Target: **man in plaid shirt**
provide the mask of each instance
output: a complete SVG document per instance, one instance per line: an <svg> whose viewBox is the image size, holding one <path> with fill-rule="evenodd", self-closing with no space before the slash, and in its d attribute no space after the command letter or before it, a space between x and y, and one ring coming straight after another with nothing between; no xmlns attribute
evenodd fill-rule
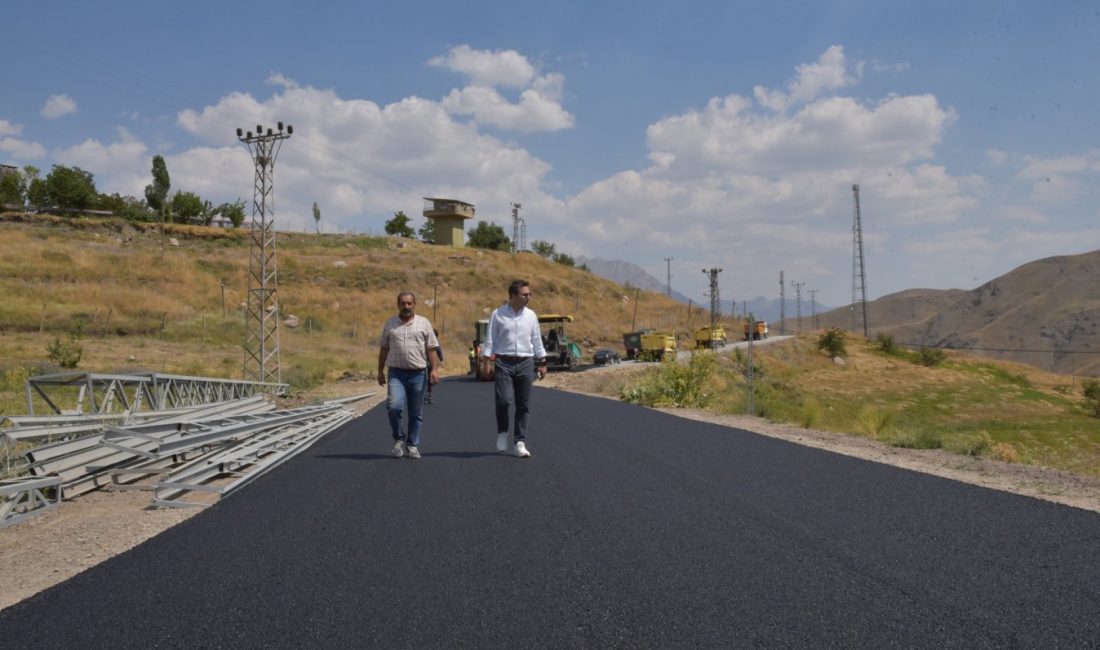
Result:
<svg viewBox="0 0 1100 650"><path fill-rule="evenodd" d="M427 383L438 384L439 344L429 319L415 314L416 298L411 291L402 291L397 297L398 315L387 320L383 327L379 343L378 374L379 385L388 386L386 404L394 442L392 452L395 457L407 456L412 459L419 459L420 434L423 417L422 410ZM406 411L408 416L407 435L402 434L402 419Z"/></svg>

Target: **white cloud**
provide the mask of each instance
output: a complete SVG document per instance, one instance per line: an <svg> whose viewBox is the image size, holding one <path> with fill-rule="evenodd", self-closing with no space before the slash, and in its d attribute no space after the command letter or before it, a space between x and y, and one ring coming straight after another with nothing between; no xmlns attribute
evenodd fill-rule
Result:
<svg viewBox="0 0 1100 650"><path fill-rule="evenodd" d="M857 83L861 75L863 65L859 63L851 74L847 69L843 47L835 45L827 49L815 63L803 64L796 67L796 77L789 82L787 92L769 90L761 86L754 87L754 95L760 104L776 112L783 113L792 105L810 101L819 97L823 94Z"/></svg>
<svg viewBox="0 0 1100 650"><path fill-rule="evenodd" d="M76 112L77 108L77 104L72 98L65 94L58 94L49 97L41 109L40 114L47 119L54 119Z"/></svg>
<svg viewBox="0 0 1100 650"><path fill-rule="evenodd" d="M187 187L216 202L251 197L253 166L248 153L228 125L237 123L250 131L255 124L272 125L279 121L296 126L294 135L283 143L276 166L277 217L312 224L311 202L318 201L328 223L344 228L353 227L365 214L376 215L402 210L415 219L420 213L423 196L452 196L478 204L480 209L492 210L495 204L503 216L509 201L520 195L533 206L543 196L539 185L550 166L517 147L478 132L476 126L455 121L439 103L413 96L383 107L369 100L340 98L334 91L302 86L286 87L265 101L237 92L200 111L182 110L177 117L178 126L209 145L167 158L174 186Z"/></svg>
<svg viewBox="0 0 1100 650"><path fill-rule="evenodd" d="M147 149L145 145L126 129L121 127L116 129L118 141L106 145L97 140L89 139L78 145L54 152L54 158L64 165L75 166L99 174L111 174L131 170L137 165L145 161Z"/></svg>
<svg viewBox="0 0 1100 650"><path fill-rule="evenodd" d="M0 140L0 152L3 152L18 160L36 160L46 157L46 149L40 144L9 137L2 137Z"/></svg>
<svg viewBox="0 0 1100 650"><path fill-rule="evenodd" d="M520 88L527 86L535 76L535 69L525 56L513 50L495 51L475 50L466 45L461 45L451 49L447 55L434 57L428 61L429 65L445 68L468 76L474 86L502 86Z"/></svg>
<svg viewBox="0 0 1100 650"><path fill-rule="evenodd" d="M1100 172L1100 149L1094 149L1085 154L1075 155L1049 159L1044 159L1028 157L1025 165L1017 174L1018 178L1030 180L1042 180L1053 176Z"/></svg>
<svg viewBox="0 0 1100 650"><path fill-rule="evenodd" d="M442 106L452 114L461 115L471 115L479 123L526 133L566 129L573 127L573 118L559 103L545 96L535 89L529 89L522 92L518 103L511 103L496 91L490 88L474 86L469 86L461 90L455 89L442 101Z"/></svg>
<svg viewBox="0 0 1100 650"><path fill-rule="evenodd" d="M573 127L574 118L560 103L565 79L559 72L537 76L536 69L524 56L513 50L492 52L471 49L467 44L452 49L446 57L436 57L428 61L430 65L446 68L468 76L471 84L461 89L454 89L440 102L444 109L455 115L471 116L477 123L525 133L560 130ZM512 101L497 90L498 86L521 90L517 101Z"/></svg>
<svg viewBox="0 0 1100 650"><path fill-rule="evenodd" d="M265 82L271 85L275 85L287 89L297 88L299 85L296 81L287 77L280 73L272 73Z"/></svg>
<svg viewBox="0 0 1100 650"><path fill-rule="evenodd" d="M986 153L986 158L992 164L998 166L1005 164L1009 159L1009 155L1004 151L996 149L989 149Z"/></svg>
<svg viewBox="0 0 1100 650"><path fill-rule="evenodd" d="M0 151L15 159L22 160L37 160L46 156L46 148L35 142L29 142L12 136L19 136L23 130L23 125L0 119Z"/></svg>
<svg viewBox="0 0 1100 650"><path fill-rule="evenodd" d="M23 126L19 124L13 123L3 119L0 119L0 136L13 136L18 135L22 132Z"/></svg>

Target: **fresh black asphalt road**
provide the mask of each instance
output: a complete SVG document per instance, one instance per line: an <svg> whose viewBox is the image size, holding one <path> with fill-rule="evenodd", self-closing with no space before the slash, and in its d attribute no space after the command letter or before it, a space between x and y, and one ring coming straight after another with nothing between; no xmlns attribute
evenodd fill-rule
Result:
<svg viewBox="0 0 1100 650"><path fill-rule="evenodd" d="M442 382L426 415L422 460L392 459L384 406L373 409L235 495L147 542L0 613L0 648L725 647L1079 648L1100 646L1100 515L937 478L615 402L536 387L527 461L496 453L491 385L459 379Z"/></svg>

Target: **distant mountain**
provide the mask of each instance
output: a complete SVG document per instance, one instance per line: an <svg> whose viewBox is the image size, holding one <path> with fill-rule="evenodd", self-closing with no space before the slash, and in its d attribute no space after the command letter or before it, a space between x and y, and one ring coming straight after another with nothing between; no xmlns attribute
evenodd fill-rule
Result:
<svg viewBox="0 0 1100 650"><path fill-rule="evenodd" d="M892 335L897 343L965 349L979 354L1021 362L1057 372L1095 375L1100 373L1100 250L1079 255L1051 257L1028 263L972 290L912 289L888 295L868 303L868 330L872 337L880 332ZM848 306L820 315L820 327L836 326L849 330L854 318ZM791 329L796 325L788 315L785 327ZM854 329L862 332L861 318Z"/></svg>
<svg viewBox="0 0 1100 650"><path fill-rule="evenodd" d="M622 285L628 285L660 293L666 293L666 284L648 273L640 267L628 262L579 256L574 258L577 265L585 264L593 273ZM756 319L771 322L779 320L781 312L779 300L759 296L747 301L747 306L743 298L733 296L736 301L736 316L743 316L747 309ZM698 298L690 298L679 292L672 290L671 297L677 301L709 308L709 298L702 294L706 287L706 276L700 275L700 290ZM813 305L807 301L800 306L807 317L814 313L820 313L832 309L819 303ZM788 298L784 301L784 314L790 316L797 313L798 305L795 300ZM733 314L735 307L728 296L724 299L720 299L720 309L723 314ZM723 288L719 282L720 295L727 295Z"/></svg>

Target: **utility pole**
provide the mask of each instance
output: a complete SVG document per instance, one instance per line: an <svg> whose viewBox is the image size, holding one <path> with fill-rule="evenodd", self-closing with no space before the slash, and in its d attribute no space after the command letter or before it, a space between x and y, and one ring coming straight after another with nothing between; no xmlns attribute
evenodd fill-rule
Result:
<svg viewBox="0 0 1100 650"><path fill-rule="evenodd" d="M852 304L850 308L850 329L855 332L856 322L856 309L859 309L862 322L862 329L864 337L868 337L868 330L866 284L866 280L860 208L859 185L855 183L852 187L854 198L853 249Z"/></svg>
<svg viewBox="0 0 1100 650"><path fill-rule="evenodd" d="M816 296L817 290L815 289L808 290L811 300L812 326L814 330L818 330L819 326L816 311Z"/></svg>
<svg viewBox="0 0 1100 650"><path fill-rule="evenodd" d="M522 206L520 203L511 203L512 209L513 230L512 247L512 252L513 254L521 250L520 245L520 222L519 211Z"/></svg>
<svg viewBox="0 0 1100 650"><path fill-rule="evenodd" d="M805 283L803 282L796 282L792 281L792 286L794 286L796 290L796 301L797 327L796 334L802 334L801 309L801 289Z"/></svg>
<svg viewBox="0 0 1100 650"><path fill-rule="evenodd" d="M753 340L755 337L755 318L753 314L746 315L748 328L747 345L747 362L748 366L746 374L747 398L746 409L748 416L755 416L755 408L754 399L755 395L754 376L753 345Z"/></svg>
<svg viewBox="0 0 1100 650"><path fill-rule="evenodd" d="M720 315L720 306L718 280L718 273L722 272L721 268L702 269L703 273L708 275L709 290L706 295L710 297L710 327L712 330L717 326Z"/></svg>
<svg viewBox="0 0 1100 650"><path fill-rule="evenodd" d="M671 298L671 268L670 263L674 258L670 257L668 258L663 258L666 262L666 273L667 277L666 284L666 296Z"/></svg>
<svg viewBox="0 0 1100 650"><path fill-rule="evenodd" d="M779 273L779 282L780 322L780 335L784 334L785 308L785 297L784 272L782 269Z"/></svg>
<svg viewBox="0 0 1100 650"><path fill-rule="evenodd" d="M236 129L237 138L247 146L253 159L255 168L250 254L249 283L246 314L246 332L244 370L245 379L262 382L281 382L279 331L279 308L276 294L277 284L275 233L273 167L283 142L293 134L293 126L277 122L277 131L257 125L255 135L251 130L244 134L241 128Z"/></svg>

